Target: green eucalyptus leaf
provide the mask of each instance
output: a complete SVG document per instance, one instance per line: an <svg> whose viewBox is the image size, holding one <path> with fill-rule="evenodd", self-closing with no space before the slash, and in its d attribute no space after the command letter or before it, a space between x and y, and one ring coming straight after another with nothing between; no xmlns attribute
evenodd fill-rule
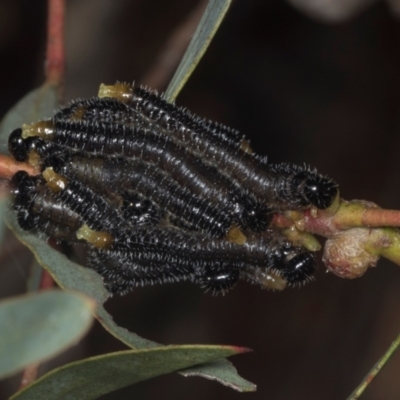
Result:
<svg viewBox="0 0 400 400"><path fill-rule="evenodd" d="M60 287L66 290L78 291L90 297L95 300L98 306L95 312L97 317L102 325L114 336L132 348L156 346L157 344L142 338L135 334L127 331L127 330L116 325L111 316L101 305L107 300L109 294L103 284L102 277L93 270L88 268L83 267L71 261L64 255L54 249L41 239L34 235L20 229L15 214L10 212L6 218L6 222L10 229L14 231L19 240L29 248L35 256L38 263L48 271Z"/></svg>
<svg viewBox="0 0 400 400"><path fill-rule="evenodd" d="M149 349L123 351L90 358L78 362L74 362L52 371L13 396L10 400L41 400L47 398L62 400L82 400L95 399L102 395L133 384L161 375L186 368L193 365L218 360L238 353L237 348L228 346L206 346L184 345L182 346L168 346Z"/></svg>
<svg viewBox="0 0 400 400"><path fill-rule="evenodd" d="M8 200L7 196L4 198L0 198L0 246L3 241L6 229L5 228L4 219L6 214L8 210Z"/></svg>
<svg viewBox="0 0 400 400"><path fill-rule="evenodd" d="M231 3L231 0L210 0L189 45L165 93L165 99L170 102L174 101L203 56L221 23Z"/></svg>
<svg viewBox="0 0 400 400"><path fill-rule="evenodd" d="M92 314L95 303L89 298L73 293L52 290L8 299L0 302L0 376L4 377L19 371L28 365L50 358L64 350L79 340L88 330L93 319Z"/></svg>

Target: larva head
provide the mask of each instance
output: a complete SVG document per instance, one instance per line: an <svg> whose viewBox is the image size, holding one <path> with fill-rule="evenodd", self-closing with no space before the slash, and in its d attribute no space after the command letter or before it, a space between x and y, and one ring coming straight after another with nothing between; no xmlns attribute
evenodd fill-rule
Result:
<svg viewBox="0 0 400 400"><path fill-rule="evenodd" d="M37 192L37 178L29 176L25 171L18 171L11 180L10 184L12 193L14 197L13 205L13 209L17 211L17 218L19 226L24 230L29 231L37 227L39 217L31 213L32 202Z"/></svg>
<svg viewBox="0 0 400 400"><path fill-rule="evenodd" d="M273 214L270 208L263 204L251 201L249 201L245 205L243 209L242 213L240 217L241 222L244 227L249 229L254 232L261 232L265 231L270 224L272 220Z"/></svg>
<svg viewBox="0 0 400 400"><path fill-rule="evenodd" d="M20 203L25 204L29 203L36 190L36 183L37 179L28 175L27 171L19 171L15 173L10 182L11 191L14 196L14 202L19 204Z"/></svg>
<svg viewBox="0 0 400 400"><path fill-rule="evenodd" d="M41 218L37 215L32 214L31 210L28 208L24 208L26 209L20 209L17 214L17 220L20 227L22 229L26 231L30 231L38 227L39 222Z"/></svg>
<svg viewBox="0 0 400 400"><path fill-rule="evenodd" d="M294 181L296 186L303 194L304 200L308 203L320 209L326 209L331 205L338 194L338 185L331 179L320 175L315 172L303 171L296 175Z"/></svg>
<svg viewBox="0 0 400 400"><path fill-rule="evenodd" d="M35 167L41 167L43 163L44 156L50 153L49 148L52 144L38 137L33 136L27 137L25 140L22 136L22 129L16 129L11 133L9 137L8 144L9 151L14 158L18 161L23 162L27 162Z"/></svg>
<svg viewBox="0 0 400 400"><path fill-rule="evenodd" d="M28 152L26 146L25 140L22 137L22 129L18 128L13 131L10 135L8 141L8 148L11 155L18 161L23 162L27 161L28 157Z"/></svg>
<svg viewBox="0 0 400 400"><path fill-rule="evenodd" d="M136 224L157 223L161 216L161 211L150 200L141 198L136 194L126 192L128 193L124 193L120 210L124 218L130 222Z"/></svg>
<svg viewBox="0 0 400 400"><path fill-rule="evenodd" d="M204 269L200 284L207 291L211 290L213 294L225 294L229 290L234 287L237 282L239 278L239 270L223 263L216 262L215 264L209 265Z"/></svg>
<svg viewBox="0 0 400 400"><path fill-rule="evenodd" d="M50 142L38 137L28 137L25 141L25 146L27 153L27 159L28 163L35 167L42 169L42 170L48 167L52 167L57 171L65 164L65 160L68 156L68 152L61 152L59 148L51 142Z"/></svg>
<svg viewBox="0 0 400 400"><path fill-rule="evenodd" d="M312 253L308 252L304 252L296 255L288 260L285 264L282 274L283 278L290 284L296 284L305 282L311 278L316 269L316 265L315 258Z"/></svg>

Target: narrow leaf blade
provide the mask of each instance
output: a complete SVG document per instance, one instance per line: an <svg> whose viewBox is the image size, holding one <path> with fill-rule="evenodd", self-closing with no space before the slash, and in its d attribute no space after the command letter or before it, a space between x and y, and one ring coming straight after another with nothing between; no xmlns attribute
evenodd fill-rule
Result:
<svg viewBox="0 0 400 400"><path fill-rule="evenodd" d="M221 23L231 3L231 0L210 0L188 47L165 93L165 99L170 102L174 101L192 73L203 56Z"/></svg>

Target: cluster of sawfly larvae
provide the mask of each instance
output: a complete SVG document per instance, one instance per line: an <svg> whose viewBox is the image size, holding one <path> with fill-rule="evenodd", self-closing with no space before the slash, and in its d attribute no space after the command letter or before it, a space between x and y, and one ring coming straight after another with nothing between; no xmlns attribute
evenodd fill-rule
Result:
<svg viewBox="0 0 400 400"><path fill-rule="evenodd" d="M310 279L315 269L315 256L301 246L292 244L279 229L271 226L273 213L312 207L324 209L330 206L338 194L337 183L309 168L282 164L267 164L266 159L253 153L248 140L237 131L200 118L184 109L168 103L154 92L127 84L118 83L111 86L101 85L98 97L75 101L59 111L50 119L23 126L13 131L9 138L9 151L16 160L30 163L41 173L34 177L21 170L11 179L14 207L20 228L63 242L84 242L88 248L89 266L102 275L107 289L112 293L125 293L135 286L188 280L214 293L226 293L240 278L265 287L280 288L287 284L299 284Z"/></svg>

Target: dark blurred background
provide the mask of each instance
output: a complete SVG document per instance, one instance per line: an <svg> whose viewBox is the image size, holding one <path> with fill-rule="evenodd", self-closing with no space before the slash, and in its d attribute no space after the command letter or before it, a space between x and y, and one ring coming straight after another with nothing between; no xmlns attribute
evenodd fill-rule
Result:
<svg viewBox="0 0 400 400"><path fill-rule="evenodd" d="M329 16L329 7L321 8L323 15L312 16L281 0L236 0L202 61L177 100L198 114L239 129L248 136L257 152L268 155L272 162L287 161L310 164L338 181L343 198L371 200L386 208L400 208L400 161L398 156L400 144L400 21L394 12L396 3L373 2L368 8L360 3L343 14ZM226 297L212 297L189 283L138 289L126 296L113 298L106 306L118 323L146 338L166 344L200 343L243 345L255 351L232 359L241 375L259 386L254 394L240 394L211 381L171 374L112 393L101 399L244 399L345 399L400 332L398 312L400 273L399 267L382 260L361 279L346 281L326 273L322 263L313 283L276 294L242 282ZM99 84L123 80L147 84L170 35L198 5L198 0L72 0L67 2L67 56L66 99L96 95ZM42 83L46 33L46 1L0 0L0 113L4 114L20 97ZM90 334L77 346L42 367L41 373L72 360L126 348L96 324ZM0 272L0 296L4 297L24 291L27 276L22 257L15 257L16 242L9 236L6 241L8 257L3 254ZM371 385L362 399L400 399L400 358L398 354ZM20 376L1 383L0 397L5 398L17 390ZM168 77L157 88L166 89Z"/></svg>

